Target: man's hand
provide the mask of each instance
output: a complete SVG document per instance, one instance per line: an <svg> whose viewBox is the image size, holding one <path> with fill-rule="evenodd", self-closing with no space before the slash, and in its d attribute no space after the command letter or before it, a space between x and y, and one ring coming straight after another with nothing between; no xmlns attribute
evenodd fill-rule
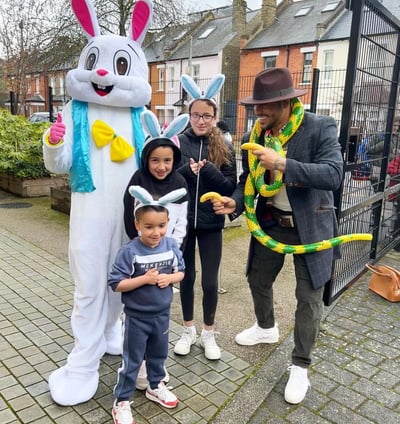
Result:
<svg viewBox="0 0 400 424"><path fill-rule="evenodd" d="M270 171L279 170L283 172L285 169L286 163L285 165L286 160L281 156L277 152L271 148L267 147L260 147L259 149L251 151L258 159L261 166Z"/></svg>
<svg viewBox="0 0 400 424"><path fill-rule="evenodd" d="M233 213L236 209L236 201L230 197L222 196L222 198L217 200L218 199L214 198L210 199L211 202L213 206L214 212L215 214L220 215L225 215Z"/></svg>
<svg viewBox="0 0 400 424"><path fill-rule="evenodd" d="M65 134L66 128L65 130L65 125L62 121L62 114L59 112L57 116L57 119L55 123L51 125L50 130L49 138L48 140L50 144L55 145L59 143L63 138Z"/></svg>

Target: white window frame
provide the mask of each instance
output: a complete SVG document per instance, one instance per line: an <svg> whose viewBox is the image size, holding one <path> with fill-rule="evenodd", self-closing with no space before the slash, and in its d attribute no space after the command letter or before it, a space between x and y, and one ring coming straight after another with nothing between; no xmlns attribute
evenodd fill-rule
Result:
<svg viewBox="0 0 400 424"><path fill-rule="evenodd" d="M327 49L323 51L323 66L322 68L323 72L322 77L324 81L324 82L328 82L332 81L332 74L334 62L334 54L335 50L333 49Z"/></svg>
<svg viewBox="0 0 400 424"><path fill-rule="evenodd" d="M165 90L165 65L161 65L163 66L157 66L158 72L158 86L157 91L162 92Z"/></svg>

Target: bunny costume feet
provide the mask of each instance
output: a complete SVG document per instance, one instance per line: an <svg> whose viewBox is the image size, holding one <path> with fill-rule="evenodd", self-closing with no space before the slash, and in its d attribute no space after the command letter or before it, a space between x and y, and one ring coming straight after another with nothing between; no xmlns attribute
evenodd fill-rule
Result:
<svg viewBox="0 0 400 424"><path fill-rule="evenodd" d="M70 406L79 404L90 400L94 395L96 393L99 381L99 374L97 371L93 373L85 373L81 374L68 371L68 366L65 366L58 369L51 374L48 382L51 395L53 400L58 404L64 406Z"/></svg>
<svg viewBox="0 0 400 424"><path fill-rule="evenodd" d="M112 329L106 331L105 335L106 347L106 354L113 355L122 355L123 338L122 333L122 326L120 320L114 325Z"/></svg>

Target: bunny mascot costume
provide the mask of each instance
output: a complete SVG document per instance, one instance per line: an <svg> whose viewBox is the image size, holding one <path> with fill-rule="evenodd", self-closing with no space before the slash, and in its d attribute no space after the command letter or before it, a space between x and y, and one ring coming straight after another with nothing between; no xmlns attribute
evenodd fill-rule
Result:
<svg viewBox="0 0 400 424"><path fill-rule="evenodd" d="M139 0L135 2L127 37L112 35L101 35L95 12L91 0L71 0L72 8L89 41L80 55L78 66L67 74L66 87L72 99L58 116L56 121L44 135L44 161L48 170L57 174L69 173L71 192L69 259L71 273L75 283L74 302L71 319L71 325L74 337L74 346L68 357L66 364L52 373L49 378L50 393L54 401L61 405L76 405L92 398L98 388L100 359L105 353L122 354L121 314L122 308L121 298L108 287L107 278L117 252L123 243L128 240L124 231L123 210L123 195L130 177L140 164L139 160L144 141L144 134L140 120L140 114L151 98L151 87L148 82L148 66L141 45L151 21L153 9L152 0Z"/></svg>

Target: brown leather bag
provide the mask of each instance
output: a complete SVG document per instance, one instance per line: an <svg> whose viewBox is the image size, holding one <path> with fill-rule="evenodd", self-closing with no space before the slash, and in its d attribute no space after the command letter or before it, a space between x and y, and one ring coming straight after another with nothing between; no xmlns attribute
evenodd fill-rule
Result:
<svg viewBox="0 0 400 424"><path fill-rule="evenodd" d="M379 265L375 266L368 263L367 262L366 267L374 273L371 277L369 285L369 289L387 300L391 302L400 302L400 271L394 268L387 265Z"/></svg>

